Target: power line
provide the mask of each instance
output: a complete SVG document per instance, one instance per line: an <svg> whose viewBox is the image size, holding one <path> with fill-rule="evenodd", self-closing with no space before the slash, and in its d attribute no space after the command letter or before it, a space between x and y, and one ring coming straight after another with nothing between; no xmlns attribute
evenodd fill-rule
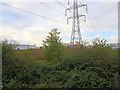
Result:
<svg viewBox="0 0 120 90"><path fill-rule="evenodd" d="M67 7L57 0L58 2L57 3L62 6L62 7L67 8Z"/></svg>
<svg viewBox="0 0 120 90"><path fill-rule="evenodd" d="M58 1L57 3L66 9L67 7L62 4L62 3ZM70 9L69 11L72 13L73 13ZM67 4L67 5L71 6L68 4ZM65 0L64 1L67 3Z"/></svg>
<svg viewBox="0 0 120 90"><path fill-rule="evenodd" d="M89 31L89 27L87 23L88 22L83 23L85 24L88 31ZM80 20L84 21L83 20L83 19L80 18ZM87 18L86 17L86 19L87 19ZM92 36L92 35L91 34L91 36Z"/></svg>
<svg viewBox="0 0 120 90"><path fill-rule="evenodd" d="M70 3L69 5L69 0L68 1L67 3L65 0L64 0L67 5L71 7ZM73 13L70 9L69 12Z"/></svg>
<svg viewBox="0 0 120 90"><path fill-rule="evenodd" d="M2 5L16 9L23 12L28 13L32 15L33 15L46 19L57 22L65 24L65 23L54 19L50 18L37 14L30 11L25 10L20 8L17 8L17 7L6 4L7 3L0 2L1 3L3 4Z"/></svg>
<svg viewBox="0 0 120 90"><path fill-rule="evenodd" d="M68 4L66 0L63 1Z"/></svg>
<svg viewBox="0 0 120 90"><path fill-rule="evenodd" d="M95 34L96 34L93 23L92 22L91 18L88 12L87 11L87 15L90 21L91 26ZM81 4L83 1L84 5L85 4L84 0L82 0L82 2L80 0Z"/></svg>
<svg viewBox="0 0 120 90"><path fill-rule="evenodd" d="M95 34L95 32L94 27L91 20L89 13L87 12L89 20L90 20L91 26ZM79 1L81 5L83 1L84 5L86 3L82 0L82 2L79 0ZM85 22L87 29L89 30L88 24ZM64 1L70 6L65 0ZM85 7L82 8L87 9ZM73 12L71 11L70 11L71 13ZM81 17L80 19L82 20ZM69 1L68 0L68 2L69 2Z"/></svg>
<svg viewBox="0 0 120 90"><path fill-rule="evenodd" d="M82 44L82 37L80 29L81 29L79 24L80 24L79 18L84 17L84 22L86 20L86 16L82 14L79 14L78 9L78 8L83 7L85 6L86 8L86 5L82 5L78 4L77 0L74 0L72 7L71 5L69 9L68 7L65 11L66 16L67 15L67 11L73 9L73 14L69 17L67 19L67 23L69 19L73 19L72 26L72 31L70 43L72 45L76 44L76 42L80 44Z"/></svg>
<svg viewBox="0 0 120 90"><path fill-rule="evenodd" d="M89 32L89 27L87 23L85 21L86 26ZM94 37L94 35L91 35L90 33L90 35Z"/></svg>
<svg viewBox="0 0 120 90"><path fill-rule="evenodd" d="M38 2L38 3L43 5L50 9L51 9L59 13L60 13L60 14L65 16L64 13L62 13L55 9L47 5L42 2Z"/></svg>
<svg viewBox="0 0 120 90"><path fill-rule="evenodd" d="M85 3L84 0L81 1L84 3Z"/></svg>
<svg viewBox="0 0 120 90"><path fill-rule="evenodd" d="M90 16L88 12L88 17L90 21L92 28L95 34L96 34L96 32L94 28L94 25L93 24Z"/></svg>

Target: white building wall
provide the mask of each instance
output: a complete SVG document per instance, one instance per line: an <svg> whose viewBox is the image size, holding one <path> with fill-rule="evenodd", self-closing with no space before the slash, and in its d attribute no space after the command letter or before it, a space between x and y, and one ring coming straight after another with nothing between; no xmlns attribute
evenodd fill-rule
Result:
<svg viewBox="0 0 120 90"><path fill-rule="evenodd" d="M111 45L113 49L119 49L120 47L120 43L109 43L109 45Z"/></svg>
<svg viewBox="0 0 120 90"><path fill-rule="evenodd" d="M35 45L17 45L15 49L20 50L33 49L37 48L36 47Z"/></svg>

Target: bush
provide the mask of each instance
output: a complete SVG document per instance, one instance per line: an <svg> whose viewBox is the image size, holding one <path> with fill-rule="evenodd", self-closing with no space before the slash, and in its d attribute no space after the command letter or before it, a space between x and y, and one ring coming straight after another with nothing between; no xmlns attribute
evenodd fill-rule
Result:
<svg viewBox="0 0 120 90"><path fill-rule="evenodd" d="M48 35L45 41L43 41L43 43L45 50L46 59L53 63L54 63L54 61L55 59L55 63L57 61L60 61L62 59L63 53L63 46L61 40L61 38L59 36L60 32L57 32L57 29L53 29L49 34L51 35L49 37Z"/></svg>
<svg viewBox="0 0 120 90"><path fill-rule="evenodd" d="M14 71L14 67L15 69L14 64L14 56L12 48L12 45L7 43L9 42L6 40L2 42L2 80L4 87L5 85L5 84L9 83L14 76L14 72L13 74Z"/></svg>
<svg viewBox="0 0 120 90"><path fill-rule="evenodd" d="M32 85L35 84L36 80L35 82L36 79L34 75L35 75L34 71L33 64L28 60L21 60L15 57L15 56L14 52L13 47L12 45L7 42L9 41L3 41L2 44L2 80L3 88L27 88L25 87L29 88L27 87L31 88Z"/></svg>
<svg viewBox="0 0 120 90"><path fill-rule="evenodd" d="M3 44L3 51L5 56L3 58L3 87L12 88L120 88L118 83L120 80L118 70L119 72L119 66L117 62L118 59L116 54L117 52L113 50L109 47L93 47L89 49L85 49L82 52L78 50L72 57L63 58L63 60L61 61L57 61L56 63L52 64L46 64L48 63L43 64L33 60L28 60L30 59L26 58L23 60L19 59L14 56L14 51L11 49L11 45L9 48L9 44L5 43L7 44Z"/></svg>

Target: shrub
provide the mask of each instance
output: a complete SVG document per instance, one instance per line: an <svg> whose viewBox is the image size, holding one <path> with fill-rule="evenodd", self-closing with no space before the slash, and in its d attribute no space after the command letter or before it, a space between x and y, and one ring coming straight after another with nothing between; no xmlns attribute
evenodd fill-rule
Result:
<svg viewBox="0 0 120 90"><path fill-rule="evenodd" d="M2 42L2 80L4 87L6 83L9 83L14 76L14 72L13 74L14 68L14 56L12 46L10 43L9 45L7 40L6 40Z"/></svg>
<svg viewBox="0 0 120 90"><path fill-rule="evenodd" d="M53 29L49 34L51 35L49 37L48 35L45 41L43 41L44 48L45 46L45 51L46 59L53 63L54 63L54 59L56 61L60 61L63 55L63 44L62 46L61 38L59 36L60 32L57 32L57 29Z"/></svg>
<svg viewBox="0 0 120 90"><path fill-rule="evenodd" d="M4 59L3 68L3 87L12 88L119 88L119 84L118 83L120 80L118 70L119 72L119 66L117 61L118 59L116 53L117 52L113 50L109 47L104 47L98 46L88 49L82 49L83 51L82 52L78 50L72 57L63 58L63 60L62 61L58 61L55 63L51 65L52 64L45 63L43 64L33 60L29 60L29 58L25 58L24 60L14 57L14 54L10 46L10 48L8 48L6 47L10 45L9 44L6 43L5 46L3 43L4 49L3 47L4 54L3 61ZM4 66L4 65L8 65L6 66Z"/></svg>

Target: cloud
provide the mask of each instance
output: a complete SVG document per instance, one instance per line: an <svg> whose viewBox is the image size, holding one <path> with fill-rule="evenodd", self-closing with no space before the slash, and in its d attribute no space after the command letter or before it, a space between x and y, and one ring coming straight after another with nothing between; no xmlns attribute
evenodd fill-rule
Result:
<svg viewBox="0 0 120 90"><path fill-rule="evenodd" d="M0 31L0 37L1 35L3 40L6 39L10 40L14 40L18 42L20 41L21 43L21 41L24 42L33 44L33 43L38 45L42 44L42 40L46 37L47 33L46 35L47 31L47 29L45 28L36 28L38 29L34 28L27 28L21 31L14 29L15 28L5 27L7 28L2 28L2 31Z"/></svg>
<svg viewBox="0 0 120 90"><path fill-rule="evenodd" d="M85 0L85 2L118 2L120 0L103 0L97 1L99 0ZM23 1L19 0L4 0L4 2L37 2L37 0L25 0ZM57 0L48 0L50 1L46 0L40 0L38 1L45 2L55 2ZM57 1L64 2L65 2L65 0L59 0ZM69 0L71 2L74 0ZM66 1L67 3L67 0Z"/></svg>
<svg viewBox="0 0 120 90"><path fill-rule="evenodd" d="M38 46L42 44L42 40L46 37L51 30L51 29L58 28L58 32L59 30L61 33L61 37L63 38L63 42L67 42L69 43L71 35L72 29L72 20L70 20L70 22L67 26L66 21L67 17L58 13L53 10L42 5L37 3L37 2L24 3L19 0L19 2L13 2L9 4L16 6L14 7L16 7L24 9L47 17L50 18L54 19L54 20L49 20L44 18L43 18L33 15L17 10L10 8L5 8L3 9L7 11L2 11L4 12L4 16L2 16L2 18L4 21L2 29L0 29L0 37L2 34L3 38L13 39L21 43L28 43L37 44ZM94 28L97 33L93 33L95 32L92 30L91 24L89 20L85 23L81 20L80 26L83 39L84 40L88 39L86 40L90 41L95 37L101 37L105 38L106 34L103 32L117 32L117 12L116 7L117 9L117 4L115 3L106 3L92 2L93 3L88 3L89 9L89 13L91 17L92 23L93 21ZM61 6L56 3L45 2L45 4L49 5L50 7L54 8L59 11L64 13L65 8L61 8ZM110 33L110 35L107 35L108 39L111 41L116 41L115 35L114 35ZM61 23L54 21L55 20L57 20L65 23ZM86 25L87 22L87 27ZM9 3L8 1L7 3ZM63 4L65 4L64 2ZM22 3L19 3L20 2ZM58 8L55 8L56 7Z"/></svg>
<svg viewBox="0 0 120 90"><path fill-rule="evenodd" d="M94 25L94 28L99 30L100 31L107 29L105 30L107 30L111 28L113 28L117 29L118 25L117 27L118 23L118 8L117 3L106 2L102 3L104 2L101 3L97 2L93 3L88 3L89 9L89 13L91 17L92 21Z"/></svg>
<svg viewBox="0 0 120 90"><path fill-rule="evenodd" d="M120 38L119 38L117 33L115 33L111 35L109 39L108 37L108 42L112 43L111 42L113 43L114 41L115 43L118 42L118 37L120 41Z"/></svg>

